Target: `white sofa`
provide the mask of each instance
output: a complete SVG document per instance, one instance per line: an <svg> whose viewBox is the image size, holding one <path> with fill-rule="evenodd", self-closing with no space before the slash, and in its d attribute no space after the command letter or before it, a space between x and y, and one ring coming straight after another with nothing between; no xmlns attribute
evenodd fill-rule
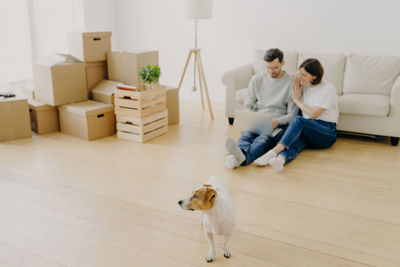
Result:
<svg viewBox="0 0 400 267"><path fill-rule="evenodd" d="M296 72L299 65L307 58L318 58L324 67L324 79L334 84L337 90L339 103L339 122L336 128L341 131L391 137L391 145L397 145L400 137L400 58L393 56L367 56L352 54L348 55L340 54L318 54L290 51L284 53L284 70L292 74ZM235 110L242 107L247 91L247 87L252 76L259 71L265 71L265 63L263 57L266 50L256 50L253 62L233 69L223 74L222 81L226 88L226 104L225 113L232 125L234 121Z"/></svg>

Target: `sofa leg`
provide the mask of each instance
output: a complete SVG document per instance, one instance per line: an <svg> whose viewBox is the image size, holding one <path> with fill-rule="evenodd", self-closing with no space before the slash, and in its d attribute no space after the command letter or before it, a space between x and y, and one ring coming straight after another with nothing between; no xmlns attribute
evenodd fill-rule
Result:
<svg viewBox="0 0 400 267"><path fill-rule="evenodd" d="M393 146L397 146L399 142L399 137L391 137L391 145Z"/></svg>
<svg viewBox="0 0 400 267"><path fill-rule="evenodd" d="M234 121L234 118L230 117L228 117L229 124L232 125L233 125Z"/></svg>

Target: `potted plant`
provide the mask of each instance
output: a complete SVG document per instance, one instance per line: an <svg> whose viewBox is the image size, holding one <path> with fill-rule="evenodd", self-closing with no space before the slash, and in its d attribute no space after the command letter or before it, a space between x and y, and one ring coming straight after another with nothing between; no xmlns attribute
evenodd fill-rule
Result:
<svg viewBox="0 0 400 267"><path fill-rule="evenodd" d="M153 89L158 82L160 77L161 73L160 67L157 65L145 65L144 67L140 68L139 73L139 75L144 83L145 83L147 89L148 88Z"/></svg>

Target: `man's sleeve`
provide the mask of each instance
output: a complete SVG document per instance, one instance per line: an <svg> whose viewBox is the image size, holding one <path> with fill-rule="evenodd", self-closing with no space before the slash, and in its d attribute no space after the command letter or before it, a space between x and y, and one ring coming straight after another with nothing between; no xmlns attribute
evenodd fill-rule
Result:
<svg viewBox="0 0 400 267"><path fill-rule="evenodd" d="M279 118L279 124L281 125L285 124L289 124L292 119L298 114L298 108L294 101L293 100L292 95L290 95L289 100L287 106L287 115L285 115Z"/></svg>
<svg viewBox="0 0 400 267"><path fill-rule="evenodd" d="M250 82L248 88L248 93L245 98L244 105L244 110L251 111L255 110L254 109L255 104L257 100L255 95L256 83L254 77L250 80Z"/></svg>

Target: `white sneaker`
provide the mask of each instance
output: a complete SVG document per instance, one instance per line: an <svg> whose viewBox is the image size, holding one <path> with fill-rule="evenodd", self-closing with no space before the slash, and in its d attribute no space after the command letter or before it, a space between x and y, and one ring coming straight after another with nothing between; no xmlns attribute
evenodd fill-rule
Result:
<svg viewBox="0 0 400 267"><path fill-rule="evenodd" d="M274 150L270 150L262 156L257 159L254 161L255 165L260 166L265 166L269 164L269 161L277 156L276 152Z"/></svg>
<svg viewBox="0 0 400 267"><path fill-rule="evenodd" d="M225 166L229 169L233 169L239 166L240 166L241 163L237 160L235 156L231 154L230 154L226 157L225 162Z"/></svg>
<svg viewBox="0 0 400 267"><path fill-rule="evenodd" d="M229 154L231 154L235 156L237 160L242 162L246 159L245 156L237 144L232 138L228 136L225 141L225 146L228 153Z"/></svg>
<svg viewBox="0 0 400 267"><path fill-rule="evenodd" d="M285 162L284 161L281 157L277 157L272 159L269 161L269 163L273 168L276 172L280 172L284 169L283 168Z"/></svg>

